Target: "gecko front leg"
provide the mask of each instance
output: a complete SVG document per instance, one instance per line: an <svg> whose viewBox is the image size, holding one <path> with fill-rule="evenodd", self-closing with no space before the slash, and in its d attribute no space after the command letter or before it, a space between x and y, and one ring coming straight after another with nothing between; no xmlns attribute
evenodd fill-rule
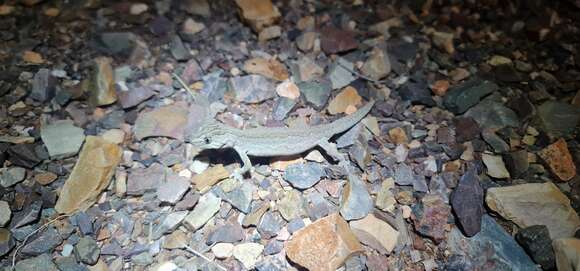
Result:
<svg viewBox="0 0 580 271"><path fill-rule="evenodd" d="M344 168L347 173L353 172L352 171L345 155L339 152L335 145L331 143L326 139L322 139L318 144L324 151L334 159L339 162L339 165Z"/></svg>
<svg viewBox="0 0 580 271"><path fill-rule="evenodd" d="M238 154L242 161L242 166L240 169L236 169L233 173L232 176L233 178L239 180L243 180L243 175L245 174L251 169L252 165L248 155L246 151L237 147L234 147L234 149Z"/></svg>

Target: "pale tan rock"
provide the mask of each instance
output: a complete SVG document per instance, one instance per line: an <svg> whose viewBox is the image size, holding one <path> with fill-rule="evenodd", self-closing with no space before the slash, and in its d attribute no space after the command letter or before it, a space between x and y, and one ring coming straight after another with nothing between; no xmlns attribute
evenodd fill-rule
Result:
<svg viewBox="0 0 580 271"><path fill-rule="evenodd" d="M395 183L393 178L388 178L382 181L380 192L376 195L375 206L381 210L391 212L395 211L395 207L396 201L393 192L390 190L395 187Z"/></svg>
<svg viewBox="0 0 580 271"><path fill-rule="evenodd" d="M388 75L391 71L391 64L387 54L382 49L375 47L371 52L369 57L361 68L361 72L365 75L375 80L379 80L383 78Z"/></svg>
<svg viewBox="0 0 580 271"><path fill-rule="evenodd" d="M491 66L510 65L512 64L512 60L506 57L498 55L494 55L488 60L488 64L492 65Z"/></svg>
<svg viewBox="0 0 580 271"><path fill-rule="evenodd" d="M123 130L119 129L113 129L105 131L102 135L101 135L103 139L115 144L121 144L124 140L125 136L125 132Z"/></svg>
<svg viewBox="0 0 580 271"><path fill-rule="evenodd" d="M163 248L170 249L177 249L184 248L187 242L186 241L188 238L186 233L180 230L175 230L175 231L168 235L166 235L163 244Z"/></svg>
<svg viewBox="0 0 580 271"><path fill-rule="evenodd" d="M566 181L570 180L576 176L576 167L573 160L565 140L561 138L560 139L540 151L538 154L548 165L552 172L561 180Z"/></svg>
<svg viewBox="0 0 580 271"><path fill-rule="evenodd" d="M182 31L186 34L193 35L200 32L205 29L205 25L203 23L199 22L197 22L191 18L187 18L183 24L182 29Z"/></svg>
<svg viewBox="0 0 580 271"><path fill-rule="evenodd" d="M304 52L308 52L312 50L314 48L315 42L318 37L318 33L310 31L309 32L305 32L300 35L296 40L296 44L298 48L299 49Z"/></svg>
<svg viewBox="0 0 580 271"><path fill-rule="evenodd" d="M236 0L237 5L240 9L240 13L242 18L254 31L259 33L264 28L273 24L280 19L280 13L277 7L272 4L271 0Z"/></svg>
<svg viewBox="0 0 580 271"><path fill-rule="evenodd" d="M506 167L502 157L500 156L492 155L484 153L483 155L482 153L482 159L484 163L487 168L487 174L492 177L501 179L505 178L509 178L510 176L509 172Z"/></svg>
<svg viewBox="0 0 580 271"><path fill-rule="evenodd" d="M434 32L432 35L432 40L435 45L449 54L453 54L455 51L453 40L454 37L453 33L439 32Z"/></svg>
<svg viewBox="0 0 580 271"><path fill-rule="evenodd" d="M274 58L268 59L257 57L258 58L253 58L246 61L243 68L247 73L254 74L258 74L274 80L283 81L289 78L289 74L287 69L284 65Z"/></svg>
<svg viewBox="0 0 580 271"><path fill-rule="evenodd" d="M486 198L486 202L490 209L498 213L507 220L511 220L521 228L525 228L534 225L546 225L553 239L564 238L573 236L576 230L580 225L580 219L570 204L570 200L552 183L532 183L503 187L495 187L487 190Z"/></svg>
<svg viewBox="0 0 580 271"><path fill-rule="evenodd" d="M288 80L281 83L276 87L276 91L279 96L288 98L294 100L300 97L300 91L297 85L290 81Z"/></svg>
<svg viewBox="0 0 580 271"><path fill-rule="evenodd" d="M334 271L338 268L343 265L346 260L357 253L362 252L362 247L358 240L344 219L336 213L318 220L293 234L292 238L286 242L285 247L287 257L292 261L312 271Z"/></svg>
<svg viewBox="0 0 580 271"><path fill-rule="evenodd" d="M408 143L409 140L407 135L404 129L400 127L396 127L389 130L388 133L390 141L395 144L404 144Z"/></svg>
<svg viewBox="0 0 580 271"><path fill-rule="evenodd" d="M235 258L242 263L242 264L246 269L251 270L255 265L264 248L264 246L260 244L256 243L243 243L235 246L233 249L232 253Z"/></svg>
<svg viewBox="0 0 580 271"><path fill-rule="evenodd" d="M15 9L15 7L10 5L5 4L1 4L3 5L0 5L0 16L10 15Z"/></svg>
<svg viewBox="0 0 580 271"><path fill-rule="evenodd" d="M370 115L361 120L361 121L373 135L378 136L380 136L380 129L378 121L376 117Z"/></svg>
<svg viewBox="0 0 580 271"><path fill-rule="evenodd" d="M387 223L379 219L372 214L368 214L364 219L349 222L350 226L353 232L362 243L378 251L383 254L389 254L394 248L397 243L399 232L392 227Z"/></svg>
<svg viewBox="0 0 580 271"><path fill-rule="evenodd" d="M294 64L298 66L299 71L299 75L300 81L310 81L324 75L324 69L320 67L317 63L310 58L305 56L303 56Z"/></svg>
<svg viewBox="0 0 580 271"><path fill-rule="evenodd" d="M204 171L200 174L193 176L192 183L195 184L196 189L202 193L207 192L213 185L229 176L229 173L221 163L217 165L212 167Z"/></svg>
<svg viewBox="0 0 580 271"><path fill-rule="evenodd" d="M156 108L155 110L141 113L135 123L134 130L135 138L138 140L149 137L160 136L175 138L179 140L183 140L185 131L188 124L188 108L182 104L174 104Z"/></svg>
<svg viewBox="0 0 580 271"><path fill-rule="evenodd" d="M79 210L85 210L95 203L98 195L108 186L117 166L121 160L122 150L118 145L110 143L100 137L88 136L80 153L79 158L69 177L65 182L60 193L58 201L56 202L55 209L60 213L69 214Z"/></svg>
<svg viewBox="0 0 580 271"><path fill-rule="evenodd" d="M556 260L557 270L562 271L580 271L580 239L574 238L563 238L561 239L554 240L552 244L554 249Z"/></svg>
<svg viewBox="0 0 580 271"><path fill-rule="evenodd" d="M112 63L112 59L108 57L97 57L94 61L94 69L90 83L89 89L90 95L89 99L91 104L95 106L99 106L108 105L116 102L117 98L116 91L114 85L114 77Z"/></svg>
<svg viewBox="0 0 580 271"><path fill-rule="evenodd" d="M234 247L234 245L230 243L216 243L211 249L212 252L216 258L221 259L225 259L231 257L233 253Z"/></svg>
<svg viewBox="0 0 580 271"><path fill-rule="evenodd" d="M343 113L347 112L348 106L354 106L362 104L362 97L360 96L355 88L351 86L347 86L330 102L328 108L328 112L332 115Z"/></svg>
<svg viewBox="0 0 580 271"><path fill-rule="evenodd" d="M265 28L261 31L259 32L258 39L260 42L264 42L273 39L280 37L282 33L282 29L280 26L274 25L276 26L270 26Z"/></svg>
<svg viewBox="0 0 580 271"><path fill-rule="evenodd" d="M25 51L24 52L22 57L25 62L32 64L41 64L45 62L41 54L31 51L27 51L29 50Z"/></svg>

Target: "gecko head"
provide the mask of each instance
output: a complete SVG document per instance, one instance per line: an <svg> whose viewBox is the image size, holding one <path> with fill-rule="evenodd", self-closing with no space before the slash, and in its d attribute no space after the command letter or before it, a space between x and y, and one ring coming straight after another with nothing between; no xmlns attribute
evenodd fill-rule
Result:
<svg viewBox="0 0 580 271"><path fill-rule="evenodd" d="M222 129L220 129L219 125L203 125L197 133L190 138L190 143L195 146L203 150L208 149L218 149L223 148L226 144L226 140L224 140L224 133Z"/></svg>

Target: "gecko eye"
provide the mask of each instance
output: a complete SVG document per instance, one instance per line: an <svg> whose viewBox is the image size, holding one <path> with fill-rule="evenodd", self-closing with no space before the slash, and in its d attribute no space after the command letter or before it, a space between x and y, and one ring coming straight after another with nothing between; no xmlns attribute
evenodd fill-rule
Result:
<svg viewBox="0 0 580 271"><path fill-rule="evenodd" d="M206 144L210 144L210 139L206 137L204 137L204 143Z"/></svg>

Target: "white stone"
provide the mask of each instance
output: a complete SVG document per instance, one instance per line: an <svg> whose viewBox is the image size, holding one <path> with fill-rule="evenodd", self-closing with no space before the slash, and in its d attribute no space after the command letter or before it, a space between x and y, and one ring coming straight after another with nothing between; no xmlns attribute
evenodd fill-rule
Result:
<svg viewBox="0 0 580 271"><path fill-rule="evenodd" d="M212 252L216 258L221 259L225 259L231 257L233 253L234 245L230 243L217 243L211 248Z"/></svg>
<svg viewBox="0 0 580 271"><path fill-rule="evenodd" d="M3 227L10 221L11 217L11 211L9 205L6 201L0 201L0 227Z"/></svg>
<svg viewBox="0 0 580 271"><path fill-rule="evenodd" d="M484 153L483 155L482 153L482 159L484 163L487 168L488 169L487 174L492 177L501 179L510 177L510 175L501 156L496 156Z"/></svg>
<svg viewBox="0 0 580 271"><path fill-rule="evenodd" d="M185 22L183 23L183 27L182 29L185 34L188 34L193 35L200 32L205 29L205 25L203 23L197 22L191 18L187 18Z"/></svg>
<svg viewBox="0 0 580 271"><path fill-rule="evenodd" d="M134 3L136 4L132 4L130 8L130 14L133 15L139 15L147 11L148 9L148 5L143 3Z"/></svg>
<svg viewBox="0 0 580 271"><path fill-rule="evenodd" d="M242 243L244 244L239 244L234 247L233 251L233 255L237 260L241 262L246 269L252 269L255 265L259 256L260 256L264 248L264 246L260 244L254 243Z"/></svg>

